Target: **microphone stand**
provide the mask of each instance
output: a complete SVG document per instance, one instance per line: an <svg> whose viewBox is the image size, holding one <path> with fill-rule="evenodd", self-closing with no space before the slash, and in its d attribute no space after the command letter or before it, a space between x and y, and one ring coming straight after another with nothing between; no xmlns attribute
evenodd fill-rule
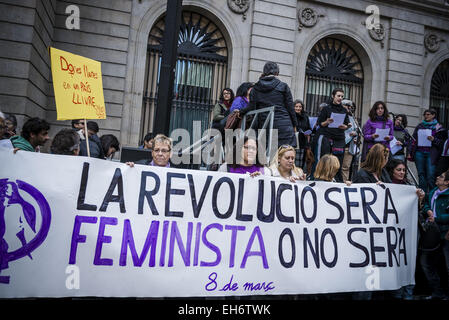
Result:
<svg viewBox="0 0 449 320"><path fill-rule="evenodd" d="M359 165L360 156L361 150L360 145L361 147L361 139L363 136L362 132L356 118L355 118L353 114L349 110L348 115L352 117L355 125L355 131L357 134L356 139L356 151L357 151L353 158L351 167L352 167L351 177L350 177L352 181L352 176L357 172Z"/></svg>
<svg viewBox="0 0 449 320"><path fill-rule="evenodd" d="M406 141L412 141L416 143L417 142L415 138L411 135L410 134L406 128L404 128L402 124L400 124L400 128L402 129L404 133L404 137ZM416 178L412 172L407 164L407 158L406 156L405 161L407 171L412 178L415 185L417 188L419 185L419 184ZM406 153L405 155L407 156Z"/></svg>

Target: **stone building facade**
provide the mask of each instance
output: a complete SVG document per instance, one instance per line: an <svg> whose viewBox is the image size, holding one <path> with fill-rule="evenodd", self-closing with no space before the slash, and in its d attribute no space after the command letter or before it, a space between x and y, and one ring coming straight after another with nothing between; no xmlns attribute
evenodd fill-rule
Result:
<svg viewBox="0 0 449 320"><path fill-rule="evenodd" d="M407 114L410 130L421 120L423 110L430 106L439 108L441 121L449 125L449 2L445 0L354 1L350 0L183 0L185 38L180 38L186 53L180 56L177 66L185 66L186 73L178 71L177 97L183 101L182 108L189 116L177 109L178 117L191 120L208 120L210 108L217 100L221 88L229 87L235 90L244 81L257 81L266 60L276 61L280 67L280 78L290 85L294 98L305 99L306 106L313 115L318 105L329 94L332 87L344 86L347 97L357 102L360 121L365 122L369 110L375 101L384 100L391 112ZM107 119L99 121L101 133L114 133L123 145L136 146L146 131L151 131L157 86L160 40L167 0L0 0L0 111L17 114L20 126L28 117L37 116L45 118L52 124L51 134L71 124L67 121L57 121L49 57L47 48L51 46L100 61L102 65L103 81ZM66 11L71 4L79 7L80 29L68 29L66 23L71 13ZM198 103L206 106L199 111L194 98L179 98L182 92L189 95L204 95Z"/></svg>

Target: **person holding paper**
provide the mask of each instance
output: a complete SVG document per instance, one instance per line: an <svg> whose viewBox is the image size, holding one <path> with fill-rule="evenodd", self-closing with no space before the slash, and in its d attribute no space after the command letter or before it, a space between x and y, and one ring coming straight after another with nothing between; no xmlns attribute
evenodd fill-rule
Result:
<svg viewBox="0 0 449 320"><path fill-rule="evenodd" d="M307 150L310 150L310 136L312 132L312 127L311 129L309 118L305 110L305 107L303 101L297 98L294 102L295 113L298 125L297 130L297 143L296 150L295 165L299 168L303 168L305 165L305 157Z"/></svg>
<svg viewBox="0 0 449 320"><path fill-rule="evenodd" d="M363 127L364 143L361 158L362 163L366 158L367 153L372 146L377 143L380 143L389 148L389 141L393 139L393 122L389 118L389 113L385 102L381 101L376 101L372 107L369 113L369 118ZM379 137L379 131L388 129L388 135L386 135L382 141L377 141Z"/></svg>
<svg viewBox="0 0 449 320"><path fill-rule="evenodd" d="M406 138L410 135L408 135L405 128L407 127L407 119L406 115L402 114L397 114L394 120L394 136L396 139L396 145L401 146L401 147L398 151L393 154L392 153L392 158L402 160L404 163L406 160L406 148L408 148L409 143L409 139Z"/></svg>
<svg viewBox="0 0 449 320"><path fill-rule="evenodd" d="M336 176L336 180L339 182L343 182L341 171L341 166L343 161L345 145L345 131L350 125L349 118L346 110L341 103L344 96L344 92L342 88L337 88L332 91L331 102L321 110L317 121L320 127L317 133L318 136L317 143L318 141L316 157L315 162L319 161L319 158L325 154L334 154L339 160L340 164L340 168ZM339 114L345 116L342 124L335 128L330 126L334 121L331 114Z"/></svg>
<svg viewBox="0 0 449 320"><path fill-rule="evenodd" d="M447 138L447 131L438 122L436 118L436 111L433 109L428 109L423 112L424 119L421 123L417 125L412 135L415 140L412 145L410 158L415 162L419 179L419 187L427 193L433 188L435 181L435 172L436 166L442 152L444 143Z"/></svg>

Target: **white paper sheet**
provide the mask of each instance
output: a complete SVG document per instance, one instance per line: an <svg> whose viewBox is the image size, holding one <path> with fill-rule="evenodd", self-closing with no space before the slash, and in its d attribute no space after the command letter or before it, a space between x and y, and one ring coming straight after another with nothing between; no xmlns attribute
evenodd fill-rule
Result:
<svg viewBox="0 0 449 320"><path fill-rule="evenodd" d="M331 117L334 121L328 125L328 128L337 128L344 123L344 122L346 115L347 114L336 113L332 112Z"/></svg>
<svg viewBox="0 0 449 320"><path fill-rule="evenodd" d="M375 137L375 141L385 141L385 137L388 136L389 136L390 129L389 128L383 129L377 128L375 134L377 134L380 136L376 138Z"/></svg>
<svg viewBox="0 0 449 320"><path fill-rule="evenodd" d="M427 147L431 147L432 142L430 140L429 141L427 137L432 135L432 130L430 129L419 129L418 132L418 146Z"/></svg>
<svg viewBox="0 0 449 320"><path fill-rule="evenodd" d="M390 146L390 151L392 155L396 154L397 152L403 148L402 145L398 145L396 144L398 140L397 140L394 136L392 141L391 139Z"/></svg>
<svg viewBox="0 0 449 320"><path fill-rule="evenodd" d="M309 121L311 128L315 128L314 127L317 121L317 117L309 117Z"/></svg>

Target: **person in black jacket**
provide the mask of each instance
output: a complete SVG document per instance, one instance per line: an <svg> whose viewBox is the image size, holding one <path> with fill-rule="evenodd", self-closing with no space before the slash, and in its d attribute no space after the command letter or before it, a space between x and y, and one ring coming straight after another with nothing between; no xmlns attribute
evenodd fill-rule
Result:
<svg viewBox="0 0 449 320"><path fill-rule="evenodd" d="M381 144L377 143L370 149L368 153L365 161L361 164L361 168L359 170L355 175L353 179L353 183L393 183L385 167L388 161L389 153L388 148Z"/></svg>
<svg viewBox="0 0 449 320"><path fill-rule="evenodd" d="M94 121L87 121L87 130L82 129L84 134L81 140L80 145L80 149L79 156L88 156L87 145L85 135L88 134L89 148L90 157L94 158L103 159L105 158L105 156L102 148L100 139L97 134L99 132L99 128L98 124Z"/></svg>
<svg viewBox="0 0 449 320"><path fill-rule="evenodd" d="M317 122L320 127L317 133L318 137L318 144L316 157L316 161L319 161L319 158L325 154L334 154L339 160L340 164L340 168L335 178L339 182L343 182L341 171L345 147L345 130L348 129L350 123L347 111L341 104L344 96L344 92L342 88L337 88L332 91L332 101L325 107L321 111L318 117ZM328 126L334 121L333 114L344 114L345 116L343 123L336 128L330 127Z"/></svg>
<svg viewBox="0 0 449 320"><path fill-rule="evenodd" d="M304 168L305 162L306 149L310 149L310 136L312 132L312 127L311 129L309 118L306 111L305 112L305 107L303 101L297 98L294 102L294 108L297 121L297 140L298 144L296 150L296 154L295 165L300 168Z"/></svg>
<svg viewBox="0 0 449 320"><path fill-rule="evenodd" d="M297 122L293 105L293 100L291 91L288 85L277 78L279 74L279 66L274 62L266 62L263 69L263 73L251 92L248 106L239 111L241 118L248 112L252 110L262 109L268 107L275 106L274 114L273 129L278 129L278 141L273 141L273 144L277 142L277 145L288 145L296 147L296 142L295 133L297 126ZM268 114L264 113L258 117L260 127L262 126ZM277 146L274 145L272 150L277 150Z"/></svg>

